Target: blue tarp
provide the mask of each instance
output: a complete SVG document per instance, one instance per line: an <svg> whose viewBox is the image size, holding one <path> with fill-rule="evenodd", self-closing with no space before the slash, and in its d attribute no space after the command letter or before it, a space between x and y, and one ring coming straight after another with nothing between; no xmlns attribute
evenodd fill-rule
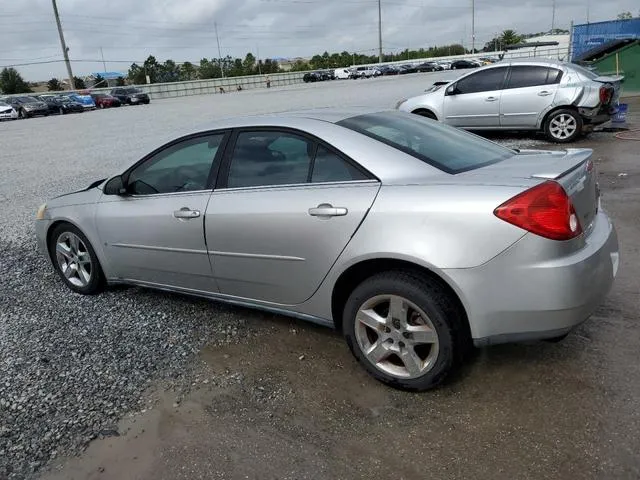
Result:
<svg viewBox="0 0 640 480"><path fill-rule="evenodd" d="M619 20L586 24L578 25L574 25L572 35L572 43L571 48L573 60L590 50L603 45L614 40L640 38L640 18L625 20Z"/></svg>
<svg viewBox="0 0 640 480"><path fill-rule="evenodd" d="M109 79L116 79L121 77L125 77L127 75L120 72L93 72L92 74L94 77L99 76L108 80Z"/></svg>

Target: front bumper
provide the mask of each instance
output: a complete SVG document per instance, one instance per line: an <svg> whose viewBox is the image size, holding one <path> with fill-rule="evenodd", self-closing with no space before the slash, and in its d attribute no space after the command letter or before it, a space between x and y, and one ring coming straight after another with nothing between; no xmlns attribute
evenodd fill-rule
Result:
<svg viewBox="0 0 640 480"><path fill-rule="evenodd" d="M52 220L46 219L42 220L35 220L35 227L37 243L38 251L42 254L48 256L48 250L46 238L47 231L50 224Z"/></svg>
<svg viewBox="0 0 640 480"><path fill-rule="evenodd" d="M0 113L0 120L14 120L18 118L18 113L14 111L6 113Z"/></svg>
<svg viewBox="0 0 640 480"><path fill-rule="evenodd" d="M617 235L614 227L605 213L601 211L596 217L591 232L579 250L549 258L544 242L550 241L529 233L507 250L487 263L475 268L449 270L445 271L460 292L467 312L474 342L478 346L557 337L567 333L588 318L605 298L611 287L618 270L619 254Z"/></svg>

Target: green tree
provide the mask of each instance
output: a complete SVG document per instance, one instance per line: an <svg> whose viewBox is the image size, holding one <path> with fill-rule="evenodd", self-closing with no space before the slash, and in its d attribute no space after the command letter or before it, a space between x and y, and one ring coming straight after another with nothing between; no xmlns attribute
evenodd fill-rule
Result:
<svg viewBox="0 0 640 480"><path fill-rule="evenodd" d="M63 90L63 87L61 82L56 78L51 78L47 83L47 87L49 91L59 91Z"/></svg>
<svg viewBox="0 0 640 480"><path fill-rule="evenodd" d="M156 81L163 83L164 82L176 82L180 80L180 69L176 63L172 60L168 59L161 65L157 67Z"/></svg>
<svg viewBox="0 0 640 480"><path fill-rule="evenodd" d="M100 75L99 74L95 76L93 87L96 88L104 88L108 87L108 83L106 79Z"/></svg>
<svg viewBox="0 0 640 480"><path fill-rule="evenodd" d="M197 79L198 75L197 67L190 62L185 62L180 65L179 72L181 82L182 81L186 81L193 80Z"/></svg>
<svg viewBox="0 0 640 480"><path fill-rule="evenodd" d="M623 12L617 15L617 19L619 20L623 20L632 19L633 17L632 13L628 11L624 12Z"/></svg>
<svg viewBox="0 0 640 480"><path fill-rule="evenodd" d="M121 87L121 86L125 86L125 81L123 77L121 76L116 79L116 86Z"/></svg>
<svg viewBox="0 0 640 480"><path fill-rule="evenodd" d="M146 80L144 67L140 66L135 63L133 63L130 68L127 75L130 83L137 85L146 83Z"/></svg>
<svg viewBox="0 0 640 480"><path fill-rule="evenodd" d="M146 76L150 77L149 78L149 83L157 83L159 74L160 74L161 66L153 55L151 55L144 61L143 66L145 73L145 82L146 84Z"/></svg>
<svg viewBox="0 0 640 480"><path fill-rule="evenodd" d="M518 35L516 31L511 29L507 29L502 32L500 38L502 45L512 45L517 44L522 42L522 36Z"/></svg>
<svg viewBox="0 0 640 480"><path fill-rule="evenodd" d="M204 58L200 61L199 72L199 78L204 79L221 78L221 70L217 60L209 60Z"/></svg>
<svg viewBox="0 0 640 480"><path fill-rule="evenodd" d="M245 58L242 62L243 71L245 75L251 75L255 73L256 73L256 59L254 55L250 52L246 54Z"/></svg>
<svg viewBox="0 0 640 480"><path fill-rule="evenodd" d="M311 66L306 62L302 60L298 59L293 63L291 68L290 71L294 72L298 72L311 70Z"/></svg>
<svg viewBox="0 0 640 480"><path fill-rule="evenodd" d="M32 91L28 84L24 80L16 69L8 67L10 68L4 68L0 73L0 91L6 94L31 93Z"/></svg>
<svg viewBox="0 0 640 480"><path fill-rule="evenodd" d="M74 76L74 84L76 89L81 90L85 89L87 88L84 79Z"/></svg>

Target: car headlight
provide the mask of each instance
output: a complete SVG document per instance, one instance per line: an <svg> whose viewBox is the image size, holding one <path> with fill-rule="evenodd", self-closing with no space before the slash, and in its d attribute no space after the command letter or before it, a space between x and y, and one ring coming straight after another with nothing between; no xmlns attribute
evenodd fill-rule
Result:
<svg viewBox="0 0 640 480"><path fill-rule="evenodd" d="M46 203L44 204L42 204L38 209L36 215L36 219L39 220L43 220L45 219L46 207L47 207Z"/></svg>
<svg viewBox="0 0 640 480"><path fill-rule="evenodd" d="M395 109L399 109L399 108L403 103L407 101L406 97L405 99L402 99L396 103L395 108Z"/></svg>

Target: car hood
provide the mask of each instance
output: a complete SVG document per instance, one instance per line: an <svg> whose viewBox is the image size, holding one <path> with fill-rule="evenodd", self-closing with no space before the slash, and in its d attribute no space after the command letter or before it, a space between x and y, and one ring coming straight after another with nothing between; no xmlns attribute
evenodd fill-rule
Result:
<svg viewBox="0 0 640 480"><path fill-rule="evenodd" d="M47 201L47 209L57 208L67 206L87 204L95 203L102 194L102 189L100 188L105 183L107 179L100 179L90 184L87 188L55 197Z"/></svg>

